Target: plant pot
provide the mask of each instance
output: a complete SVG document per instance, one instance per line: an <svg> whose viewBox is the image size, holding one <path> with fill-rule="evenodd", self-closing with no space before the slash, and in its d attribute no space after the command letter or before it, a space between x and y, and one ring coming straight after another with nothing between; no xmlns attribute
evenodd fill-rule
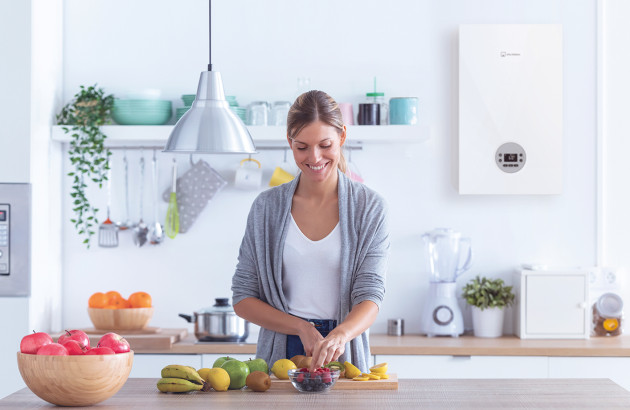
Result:
<svg viewBox="0 0 630 410"><path fill-rule="evenodd" d="M502 336L503 323L504 319L504 308L487 308L483 310L475 306L472 306L472 317L474 336L488 338L494 338Z"/></svg>

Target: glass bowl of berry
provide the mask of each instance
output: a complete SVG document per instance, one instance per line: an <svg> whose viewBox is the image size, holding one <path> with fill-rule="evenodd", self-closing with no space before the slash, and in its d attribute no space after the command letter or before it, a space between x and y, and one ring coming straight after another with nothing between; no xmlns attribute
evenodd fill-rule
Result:
<svg viewBox="0 0 630 410"><path fill-rule="evenodd" d="M311 373L307 368L301 368L299 369L292 369L288 371L288 375L291 382L298 391L306 393L321 393L329 391L336 382L340 375L340 371L336 369L322 368L317 369Z"/></svg>

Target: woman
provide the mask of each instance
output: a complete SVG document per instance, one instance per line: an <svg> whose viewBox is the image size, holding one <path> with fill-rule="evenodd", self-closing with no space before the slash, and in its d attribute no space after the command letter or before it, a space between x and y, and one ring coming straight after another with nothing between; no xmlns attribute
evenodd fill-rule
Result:
<svg viewBox="0 0 630 410"><path fill-rule="evenodd" d="M312 90L299 96L290 109L287 121L287 139L300 173L293 181L263 192L253 202L232 283L234 309L239 316L261 326L256 354L271 365L279 359L301 354L312 356L311 371L333 360L349 361L364 371L368 369L369 348L367 331L376 318L384 293L384 284L389 241L385 204L381 197L360 183L352 181L344 174L345 162L341 150L346 138L346 129L337 103L324 92Z"/></svg>

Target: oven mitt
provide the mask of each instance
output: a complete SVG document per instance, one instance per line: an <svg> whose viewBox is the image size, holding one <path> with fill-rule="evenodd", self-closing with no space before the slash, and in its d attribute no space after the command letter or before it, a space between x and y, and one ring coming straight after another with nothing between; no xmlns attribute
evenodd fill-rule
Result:
<svg viewBox="0 0 630 410"><path fill-rule="evenodd" d="M203 160L199 160L185 173L177 179L177 184L176 188L178 208L180 221L179 232L185 234L208 203L227 183L208 163ZM171 193L170 186L163 192L163 200L168 203Z"/></svg>

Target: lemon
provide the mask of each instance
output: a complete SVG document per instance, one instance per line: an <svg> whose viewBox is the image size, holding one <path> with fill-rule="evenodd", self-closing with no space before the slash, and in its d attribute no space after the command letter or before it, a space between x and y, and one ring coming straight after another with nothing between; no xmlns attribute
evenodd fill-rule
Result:
<svg viewBox="0 0 630 410"><path fill-rule="evenodd" d="M202 376L206 382L210 384L212 388L216 391L227 391L231 381L228 373L225 369L221 368L212 368L210 369L201 369L206 377Z"/></svg>
<svg viewBox="0 0 630 410"><path fill-rule="evenodd" d="M389 375L385 374L381 374L380 377L382 379L389 379Z"/></svg>
<svg viewBox="0 0 630 410"><path fill-rule="evenodd" d="M353 378L361 375L361 371L355 366L351 363L347 361L344 362L345 372L345 377L349 379L353 379Z"/></svg>
<svg viewBox="0 0 630 410"><path fill-rule="evenodd" d="M369 379L369 377L366 377L359 376L352 378L352 380L357 381L368 381Z"/></svg>
<svg viewBox="0 0 630 410"><path fill-rule="evenodd" d="M388 368L388 364L386 363L381 363L369 368L370 372L377 374L384 374L386 373Z"/></svg>
<svg viewBox="0 0 630 410"><path fill-rule="evenodd" d="M284 379L284 380L288 379L288 370L293 369L297 369L296 365L291 360L287 359L278 359L273 365L271 370L274 375L279 379Z"/></svg>
<svg viewBox="0 0 630 410"><path fill-rule="evenodd" d="M210 368L202 368L197 371L197 372L202 379L207 382L208 382L208 370L209 372Z"/></svg>
<svg viewBox="0 0 630 410"><path fill-rule="evenodd" d="M362 372L361 377L368 377L368 379L375 380L379 380L380 378L380 376L376 374L370 373L363 373Z"/></svg>

